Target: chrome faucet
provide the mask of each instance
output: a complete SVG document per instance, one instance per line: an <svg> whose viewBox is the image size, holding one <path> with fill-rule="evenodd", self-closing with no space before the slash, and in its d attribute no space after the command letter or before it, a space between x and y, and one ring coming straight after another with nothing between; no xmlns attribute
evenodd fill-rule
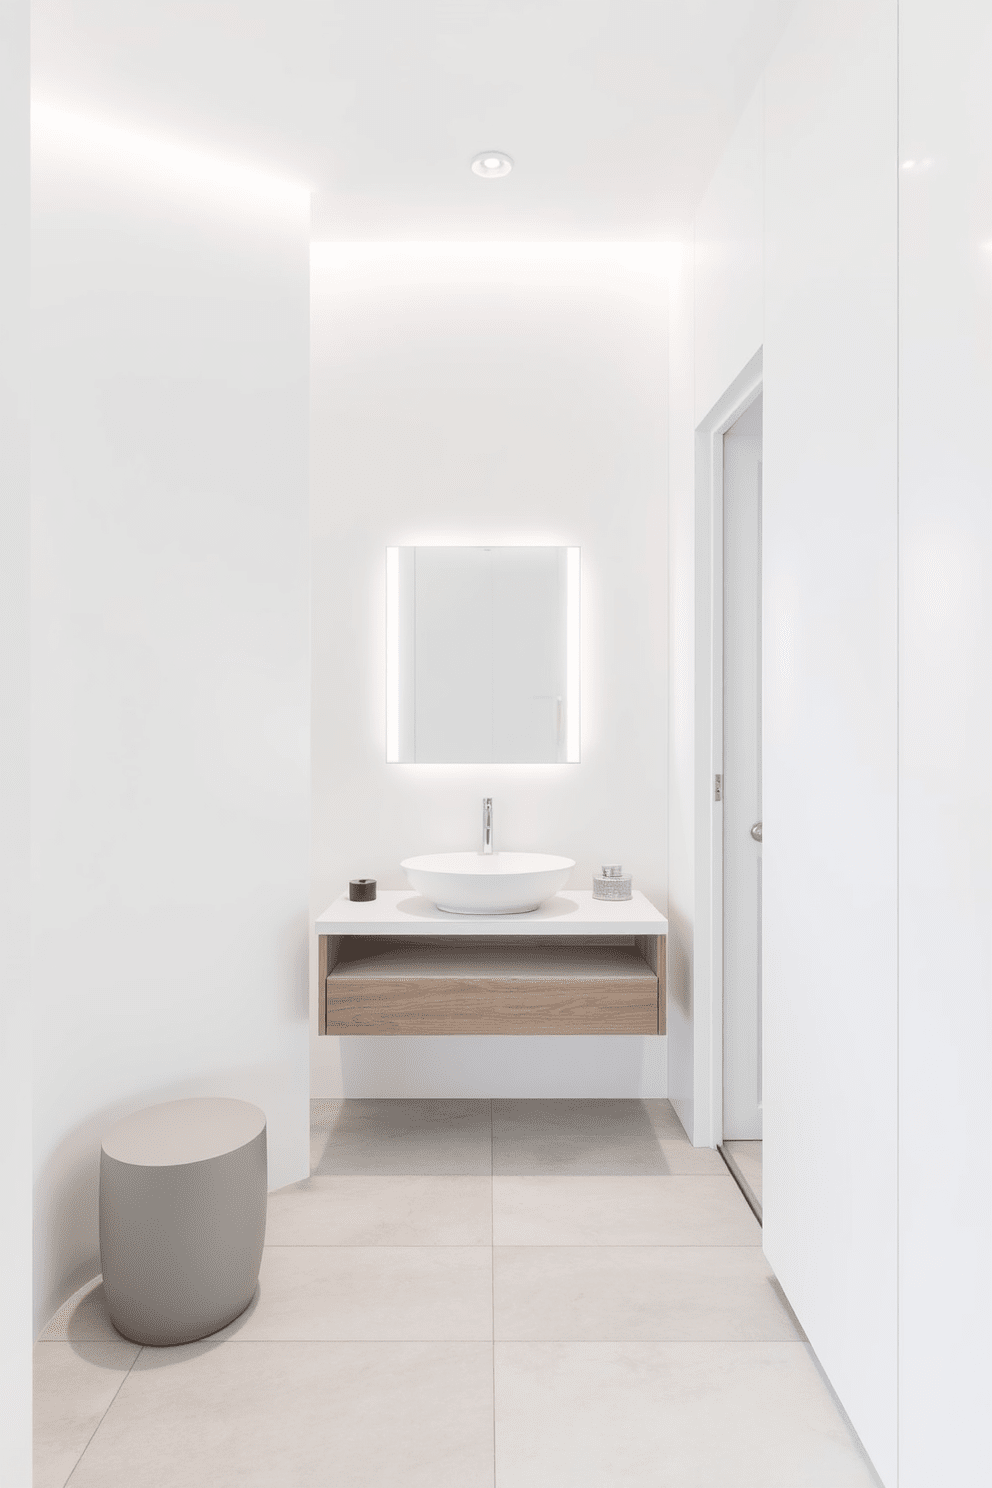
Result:
<svg viewBox="0 0 992 1488"><path fill-rule="evenodd" d="M492 797L485 797L482 804L483 808L483 836L482 853L488 855L493 854L493 818Z"/></svg>

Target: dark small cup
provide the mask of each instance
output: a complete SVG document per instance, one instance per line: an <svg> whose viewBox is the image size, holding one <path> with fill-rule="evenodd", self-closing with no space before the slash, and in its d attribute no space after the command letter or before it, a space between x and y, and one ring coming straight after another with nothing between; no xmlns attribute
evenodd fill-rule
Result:
<svg viewBox="0 0 992 1488"><path fill-rule="evenodd" d="M376 880L369 878L361 878L349 881L349 900L356 902L369 902L376 900Z"/></svg>

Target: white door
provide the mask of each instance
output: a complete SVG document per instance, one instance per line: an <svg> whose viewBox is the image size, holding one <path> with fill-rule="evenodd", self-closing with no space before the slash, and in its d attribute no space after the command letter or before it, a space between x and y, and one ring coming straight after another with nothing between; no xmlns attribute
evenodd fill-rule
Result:
<svg viewBox="0 0 992 1488"><path fill-rule="evenodd" d="M724 1016L723 1136L729 1139L761 1139L761 496L762 404L760 396L724 435L723 514L724 605L723 904Z"/></svg>

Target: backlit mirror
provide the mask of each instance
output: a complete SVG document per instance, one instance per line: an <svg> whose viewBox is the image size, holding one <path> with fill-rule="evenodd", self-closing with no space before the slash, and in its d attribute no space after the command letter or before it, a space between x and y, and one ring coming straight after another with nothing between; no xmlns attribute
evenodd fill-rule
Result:
<svg viewBox="0 0 992 1488"><path fill-rule="evenodd" d="M570 763L579 761L579 548L578 547L400 547L387 549L387 760L426 763Z"/></svg>

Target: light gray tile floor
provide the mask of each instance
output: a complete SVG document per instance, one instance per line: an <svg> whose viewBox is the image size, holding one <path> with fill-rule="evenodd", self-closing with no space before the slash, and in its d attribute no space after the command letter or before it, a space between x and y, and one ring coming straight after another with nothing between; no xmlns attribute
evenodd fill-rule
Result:
<svg viewBox="0 0 992 1488"><path fill-rule="evenodd" d="M312 1177L272 1195L259 1290L247 1313L212 1338L179 1348L139 1348L118 1338L96 1282L57 1315L36 1348L36 1488L374 1488L840 1488L868 1488L878 1482L823 1380L761 1251L761 1230L717 1153L694 1151L666 1101L369 1101L312 1102Z"/></svg>
<svg viewBox="0 0 992 1488"><path fill-rule="evenodd" d="M761 1246L761 1229L726 1169L722 1176L614 1177L493 1178L495 1245L688 1245Z"/></svg>

